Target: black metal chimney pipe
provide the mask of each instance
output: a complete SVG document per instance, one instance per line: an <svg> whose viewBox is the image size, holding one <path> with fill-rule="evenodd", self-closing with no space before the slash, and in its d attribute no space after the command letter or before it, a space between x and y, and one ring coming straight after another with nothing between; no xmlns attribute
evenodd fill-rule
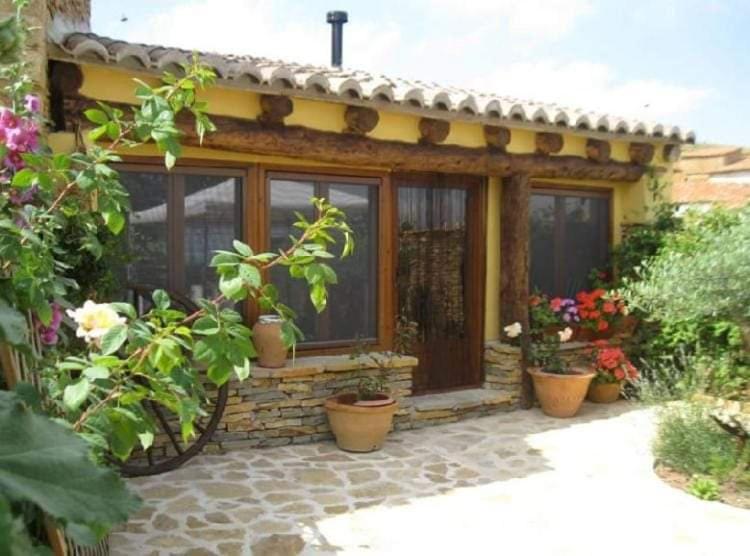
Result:
<svg viewBox="0 0 750 556"><path fill-rule="evenodd" d="M331 65L340 69L342 65L343 31L343 25L348 22L348 14L344 11L331 11L327 13L327 23L331 24L332 28L332 32Z"/></svg>

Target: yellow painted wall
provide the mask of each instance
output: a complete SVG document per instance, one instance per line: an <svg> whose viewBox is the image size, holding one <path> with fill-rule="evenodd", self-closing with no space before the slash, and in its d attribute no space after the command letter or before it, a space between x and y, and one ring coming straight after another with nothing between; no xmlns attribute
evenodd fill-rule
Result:
<svg viewBox="0 0 750 556"><path fill-rule="evenodd" d="M486 252L487 256L485 326L485 339L492 339L500 336L499 308L500 290L500 202L501 180L490 177L488 188ZM581 187L605 187L613 191L613 238L615 243L619 242L623 224L642 221L648 216L643 207L651 202L644 179L637 183L584 181L576 180L534 180L545 183ZM83 65L84 81L81 93L88 97L115 102L134 102L132 78L136 76L150 83L157 83L152 76L136 74L97 65ZM294 98L294 112L286 119L286 123L320 130L337 132L343 130L345 105L340 103ZM210 114L256 119L260 113L260 94L250 91L216 87L198 94L200 99L207 101ZM417 115L381 110L379 125L368 135L374 139L393 140L416 143L419 139ZM331 167L332 165L310 160L227 152L191 147L185 147L183 156L188 158L240 162ZM481 123L453 121L446 143L469 147L481 147L485 145ZM513 128L509 121L511 129L511 140L507 150L511 153L529 153L535 151L535 132L528 129ZM561 155L585 156L586 137L561 131L565 140ZM627 140L610 139L612 160L629 161ZM70 134L53 134L50 140L56 149L67 150L74 146ZM141 156L159 156L153 145L121 152ZM657 146L654 165L667 166L661 156L661 148Z"/></svg>

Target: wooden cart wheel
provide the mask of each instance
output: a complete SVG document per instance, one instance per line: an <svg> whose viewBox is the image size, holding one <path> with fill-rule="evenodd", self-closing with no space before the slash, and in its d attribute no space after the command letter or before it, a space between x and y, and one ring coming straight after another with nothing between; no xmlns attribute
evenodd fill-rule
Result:
<svg viewBox="0 0 750 556"><path fill-rule="evenodd" d="M128 476L142 476L159 474L176 469L201 452L216 430L224 412L228 396L228 384L217 387L203 375L202 381L205 394L203 408L206 414L195 422L196 435L186 444L182 442L178 417L166 408L150 400L144 401L144 406L153 418L157 426L155 433L154 445L145 451L136 451L127 461L119 463L121 471ZM147 312L152 306L152 292L158 288L145 285L132 285L128 287L129 301L141 315ZM190 298L175 292L168 292L174 308L184 311L188 314L198 310L197 306Z"/></svg>

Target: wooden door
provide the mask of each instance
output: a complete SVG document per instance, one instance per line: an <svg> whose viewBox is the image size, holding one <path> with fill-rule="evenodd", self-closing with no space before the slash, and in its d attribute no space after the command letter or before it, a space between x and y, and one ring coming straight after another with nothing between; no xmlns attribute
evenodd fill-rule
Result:
<svg viewBox="0 0 750 556"><path fill-rule="evenodd" d="M420 362L414 374L414 392L420 393L477 386L481 383L481 337L483 328L484 242L483 198L485 186L480 178L424 174L395 176L396 195L395 204L398 232L396 236L396 292L398 313L418 323L419 331L415 352Z"/></svg>

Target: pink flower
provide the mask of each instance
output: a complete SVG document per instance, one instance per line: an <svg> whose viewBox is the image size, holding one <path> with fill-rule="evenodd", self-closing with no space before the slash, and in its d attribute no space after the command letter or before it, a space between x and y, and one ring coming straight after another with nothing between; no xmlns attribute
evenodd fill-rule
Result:
<svg viewBox="0 0 750 556"><path fill-rule="evenodd" d="M38 96L31 94L27 94L25 97L25 107L29 112L34 113L38 113L41 109L41 102Z"/></svg>
<svg viewBox="0 0 750 556"><path fill-rule="evenodd" d="M562 299L558 297L551 299L550 302L550 308L555 312L559 312L561 308L562 304Z"/></svg>
<svg viewBox="0 0 750 556"><path fill-rule="evenodd" d="M39 332L42 343L46 345L55 345L58 340L58 331L63 318L62 308L58 304L53 302L51 305L52 313L50 324L47 326L43 325L41 322L37 321L37 328Z"/></svg>

